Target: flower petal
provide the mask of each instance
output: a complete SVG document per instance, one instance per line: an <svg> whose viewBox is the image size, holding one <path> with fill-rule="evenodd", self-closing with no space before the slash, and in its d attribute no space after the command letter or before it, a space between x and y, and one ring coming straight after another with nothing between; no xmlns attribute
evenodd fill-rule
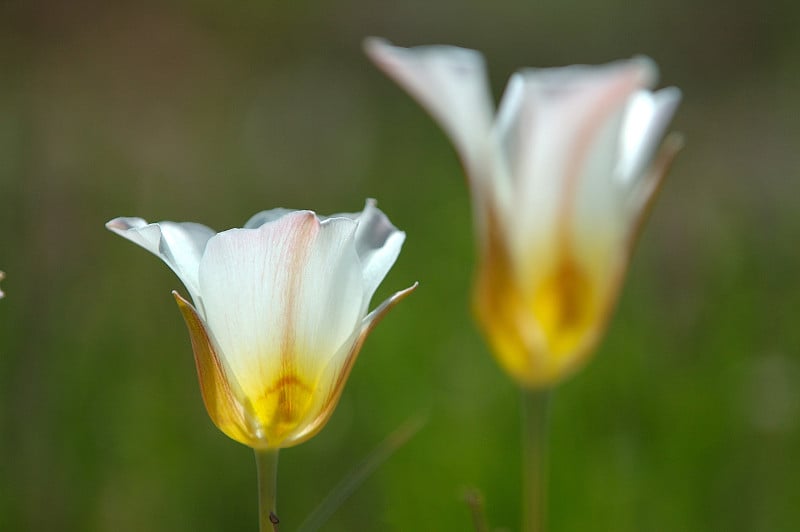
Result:
<svg viewBox="0 0 800 532"><path fill-rule="evenodd" d="M616 162L620 116L630 95L643 86L653 82L656 72L654 63L644 58L607 64L601 67L577 66L547 69L527 69L520 72L524 85L524 95L515 97L521 100L513 129L514 133L505 135L515 144L506 147L515 181L515 208L510 211L518 218L511 226L511 250L516 262L524 264L537 258L542 253L550 254L559 245L560 231L576 229L565 225L572 224L575 216L590 220L619 219L618 197L610 184ZM532 242L538 248L531 253Z"/></svg>
<svg viewBox="0 0 800 532"><path fill-rule="evenodd" d="M4 278L5 280L5 273L1 271L0 272L0 280L1 282ZM4 293L1 289L0 291L0 298L3 298L5 294Z"/></svg>
<svg viewBox="0 0 800 532"><path fill-rule="evenodd" d="M649 91L638 91L629 101L626 109L620 142L620 156L615 173L616 178L621 182L629 186L644 173L645 168L652 159L676 110L681 98L681 91L675 87L669 87L653 93Z"/></svg>
<svg viewBox="0 0 800 532"><path fill-rule="evenodd" d="M208 413L214 423L221 431L234 440L252 447L259 447L261 443L247 420L248 416L232 389L230 381L203 321L192 305L180 296L177 292L173 290L173 295L183 316L190 335L202 397Z"/></svg>
<svg viewBox="0 0 800 532"><path fill-rule="evenodd" d="M266 223L271 222L293 212L297 211L293 209L276 208L273 209L262 211L254 215L245 223L244 228L250 228L254 229L260 227Z"/></svg>
<svg viewBox="0 0 800 532"><path fill-rule="evenodd" d="M383 39L371 38L364 42L365 51L374 63L409 92L436 120L453 142L471 179L477 179L482 172L477 170L484 164L493 114L493 107L483 56L477 51L458 47L437 45L408 48L393 46Z"/></svg>
<svg viewBox="0 0 800 532"><path fill-rule="evenodd" d="M365 283L364 312L366 312L370 299L398 257L405 238L405 233L397 229L383 212L376 207L377 203L374 199L368 199L362 212L350 213L339 213L328 216L317 216L321 221L339 217L346 217L358 222L355 237L356 252L362 264ZM266 223L270 222L295 211L290 209L278 208L258 213L249 219L244 228L257 228Z"/></svg>
<svg viewBox="0 0 800 532"><path fill-rule="evenodd" d="M399 254L406 235L395 227L384 213L376 207L377 202L373 199L368 199L363 211L358 213L343 213L333 215L329 218L346 217L357 221L358 225L355 234L355 243L356 251L361 262L365 286L364 291L365 295L362 309L365 314L370 301L375 291L395 262Z"/></svg>
<svg viewBox="0 0 800 532"><path fill-rule="evenodd" d="M484 228L492 212L501 212L508 208L511 195L510 178L497 150L496 141L491 135L494 109L483 56L478 51L452 46L437 45L406 48L393 46L383 39L371 38L364 42L365 51L374 63L401 86L427 110L448 136L456 149L468 179L473 202L474 222L481 247L486 247L488 238Z"/></svg>
<svg viewBox="0 0 800 532"><path fill-rule="evenodd" d="M200 266L200 285L207 310L207 323L245 396L251 400L272 446L280 446L280 440L292 431L307 413L323 368L358 326L362 313L364 287L359 260L354 247L355 222L346 218L329 219L321 223L311 211L296 211L255 229L235 229L221 233L209 241Z"/></svg>
<svg viewBox="0 0 800 532"><path fill-rule="evenodd" d="M200 224L188 222L178 223L167 221L151 224L140 218L130 218L120 217L110 221L105 225L111 231L139 245L162 259L176 274L187 288L199 311L203 313L203 306L199 296L198 270L200 261L207 242L215 233L212 229Z"/></svg>
<svg viewBox="0 0 800 532"><path fill-rule="evenodd" d="M313 418L305 421L302 425L303 429L292 436L291 441L292 445L302 442L312 437L326 424L336 407L353 366L368 335L389 311L398 303L404 299L417 288L418 282L413 285L392 295L362 320L360 328L357 329L352 341L344 345L329 362L323 374L317 395L318 403L311 411Z"/></svg>

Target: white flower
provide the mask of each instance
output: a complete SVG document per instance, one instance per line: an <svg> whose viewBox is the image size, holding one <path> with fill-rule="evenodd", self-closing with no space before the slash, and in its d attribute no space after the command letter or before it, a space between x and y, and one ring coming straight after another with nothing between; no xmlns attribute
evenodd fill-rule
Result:
<svg viewBox="0 0 800 532"><path fill-rule="evenodd" d="M1 271L0 272L0 281L2 281L5 277L5 273ZM3 298L5 295L3 291L1 289L0 291L0 298Z"/></svg>
<svg viewBox="0 0 800 532"><path fill-rule="evenodd" d="M173 292L190 332L203 398L211 419L230 438L257 449L290 447L309 438L322 428L334 409L353 364L368 333L390 308L414 289L416 285L393 295L368 315L369 300L397 258L405 237L370 200L362 212L321 218L310 211L269 210L253 216L242 229L232 229L218 234L200 224L164 222L150 224L139 218L119 218L109 221L106 227L159 256L177 274L191 295L194 306Z"/></svg>
<svg viewBox="0 0 800 532"><path fill-rule="evenodd" d="M476 316L502 366L524 386L532 388L550 386L585 362L602 333L618 293L639 226L680 142L675 138L668 139L660 153L655 153L681 97L676 87L650 92L658 71L652 61L643 57L603 65L521 70L512 76L495 114L482 55L476 51L448 46L400 48L378 39L368 39L364 46L371 59L415 98L433 116L454 144L467 174L471 191L480 258L473 299Z"/></svg>

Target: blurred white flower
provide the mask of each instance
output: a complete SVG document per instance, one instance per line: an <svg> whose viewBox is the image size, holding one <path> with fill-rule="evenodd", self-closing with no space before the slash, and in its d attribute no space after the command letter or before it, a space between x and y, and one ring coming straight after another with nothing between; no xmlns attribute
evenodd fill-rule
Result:
<svg viewBox="0 0 800 532"><path fill-rule="evenodd" d="M5 273L1 271L0 272L0 281L2 281L5 277ZM2 298L6 295L4 293L0 288L0 298Z"/></svg>
<svg viewBox="0 0 800 532"><path fill-rule="evenodd" d="M660 152L656 153L681 96L677 87L651 92L658 70L651 60L641 57L604 65L522 70L512 76L495 114L483 58L477 51L448 46L396 47L380 39L367 39L364 49L375 64L401 85L433 116L454 144L466 172L471 191L480 260L473 298L475 315L502 366L522 385L529 388L549 387L584 363L600 338L618 294L638 229L681 141L670 136Z"/></svg>
<svg viewBox="0 0 800 532"><path fill-rule="evenodd" d="M405 237L370 200L362 212L321 218L311 211L269 210L253 216L242 229L233 229L217 234L210 228L194 223L163 222L150 224L139 218L119 218L109 221L106 227L157 255L177 274L190 293L194 306L173 291L190 333L202 394L208 413L218 428L231 438L256 449L274 449L292 446L314 436L324 425L334 410L353 364L366 337L387 311L414 289L415 285L390 297L369 314L369 300L397 258Z"/></svg>

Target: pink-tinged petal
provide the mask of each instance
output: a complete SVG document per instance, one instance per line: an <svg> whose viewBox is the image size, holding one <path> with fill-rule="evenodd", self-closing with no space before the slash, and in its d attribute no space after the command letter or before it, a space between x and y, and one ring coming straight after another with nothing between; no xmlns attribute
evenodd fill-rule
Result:
<svg viewBox="0 0 800 532"><path fill-rule="evenodd" d="M362 266L365 285L364 289L365 295L363 304L365 313L373 294L395 262L399 254L406 235L395 227L384 213L377 206L376 200L368 198L363 211L351 213L339 213L328 216L316 216L324 223L329 219L344 217L358 222L355 234L355 248ZM260 212L249 219L244 228L256 228L296 211L289 209L278 208Z"/></svg>
<svg viewBox="0 0 800 532"><path fill-rule="evenodd" d="M173 295L184 318L191 340L199 383L203 400L210 418L221 431L234 440L252 447L258 447L262 445L257 432L248 420L249 415L237 398L223 364L203 321L192 305L180 296L177 292L173 291Z"/></svg>
<svg viewBox="0 0 800 532"><path fill-rule="evenodd" d="M274 209L262 211L254 215L245 223L244 228L255 229L265 224L276 220L290 213L297 212L293 209L276 208Z"/></svg>
<svg viewBox="0 0 800 532"><path fill-rule="evenodd" d="M412 286L394 294L364 318L352 337L331 359L322 374L318 387L317 400L314 408L310 410L310 417L301 424L302 428L287 440L287 445L294 445L305 441L313 436L325 425L335 409L354 364L368 335L390 310L414 291L419 284L415 282Z"/></svg>
<svg viewBox="0 0 800 532"><path fill-rule="evenodd" d="M105 225L111 231L137 244L162 259L183 282L202 314L203 306L199 296L198 267L207 242L215 233L212 229L200 224L188 222L182 223L169 222L149 223L140 218L130 218L120 217L110 221Z"/></svg>
<svg viewBox="0 0 800 532"><path fill-rule="evenodd" d="M5 273L1 271L0 272L0 281L4 280L5 278ZM0 291L0 298L3 298L5 295L3 291L1 289Z"/></svg>
<svg viewBox="0 0 800 532"><path fill-rule="evenodd" d="M404 88L429 112L451 139L472 179L484 179L482 167L489 145L488 141L493 115L493 107L483 56L477 51L451 46L421 46L413 48L395 47L383 39L371 38L365 41L364 46L366 53L375 64Z"/></svg>
<svg viewBox="0 0 800 532"><path fill-rule="evenodd" d="M313 402L316 384L324 367L357 327L362 315L364 281L353 241L357 223L347 218L330 219L321 223L311 211L297 211L254 229L239 229L223 232L210 240L200 266L200 284L207 311L206 321L228 366L250 400L271 447L276 446L302 422Z"/></svg>
<svg viewBox="0 0 800 532"><path fill-rule="evenodd" d="M516 207L512 212L521 214L510 235L510 248L515 261L524 263L532 259L532 242L535 256L552 251L563 244L563 235L582 230L578 226L611 220L613 226L619 218L619 195L611 183L618 150L617 146L622 113L629 98L633 93L654 81L656 74L655 66L648 59L639 58L598 67L577 66L549 69L530 69L519 72L524 84L524 93L519 99L514 135L507 135L515 147L507 149L514 178ZM526 264L521 271L530 271Z"/></svg>

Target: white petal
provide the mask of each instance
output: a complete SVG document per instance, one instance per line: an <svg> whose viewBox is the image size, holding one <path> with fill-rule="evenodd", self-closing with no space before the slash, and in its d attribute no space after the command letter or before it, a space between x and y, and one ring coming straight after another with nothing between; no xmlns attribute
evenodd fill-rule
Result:
<svg viewBox="0 0 800 532"><path fill-rule="evenodd" d="M262 211L254 215L245 223L244 228L250 228L254 229L259 227L266 223L276 220L289 213L296 212L294 209L276 208L274 209Z"/></svg>
<svg viewBox="0 0 800 532"><path fill-rule="evenodd" d="M477 51L451 46L421 46L413 48L396 47L381 39L372 38L365 41L365 51L375 64L409 92L435 119L451 139L472 179L479 179L486 154L493 114L493 108L483 56Z"/></svg>
<svg viewBox="0 0 800 532"><path fill-rule="evenodd" d="M199 313L203 314L203 306L199 297L198 269L201 257L208 241L216 233L211 229L198 223L177 223L167 221L149 224L141 218L122 218L111 219L106 225L108 229L144 248L162 259L176 274L186 287L198 308Z"/></svg>
<svg viewBox="0 0 800 532"><path fill-rule="evenodd" d="M395 227L384 213L376 207L376 202L373 198L366 201L364 211L357 213L344 213L333 215L329 218L344 217L356 220L358 224L355 235L355 243L356 251L361 262L364 280L364 313L366 311L372 296L395 262L399 254L406 235Z"/></svg>
<svg viewBox="0 0 800 532"><path fill-rule="evenodd" d="M236 229L221 233L210 240L200 266L200 285L207 308L207 323L246 395L260 394L280 373L290 367L306 378L314 378L357 328L362 316L363 282L354 243L356 223L346 218L331 219L321 224L314 214L308 211L297 211L254 229Z"/></svg>
<svg viewBox="0 0 800 532"><path fill-rule="evenodd" d="M632 93L656 79L655 65L647 59L642 58L595 67L577 66L549 69L529 69L520 72L524 82L524 94L518 97L517 125L511 130L514 148L509 150L515 182L517 204L515 211L523 215L512 236L512 250L517 256L530 255L531 243L544 250L551 249L556 245L555 227L579 213L586 219L596 219L614 209L617 198L611 182L616 161L620 117L625 104ZM581 211L586 202L589 206L589 211Z"/></svg>
<svg viewBox="0 0 800 532"><path fill-rule="evenodd" d="M524 148L525 133L530 130L530 125L520 126L527 123L533 118L532 113L533 109L526 110L524 106L526 91L524 75L516 73L511 76L501 99L493 128L493 132L509 162L518 160L519 151Z"/></svg>
<svg viewBox="0 0 800 532"><path fill-rule="evenodd" d="M656 92L640 91L631 98L627 108L620 140L620 158L616 171L616 177L622 187L626 189L629 200L629 210L633 216L637 215L641 207L642 189L652 189L652 183L644 183L647 169L653 159L681 99L681 91L674 86Z"/></svg>
<svg viewBox="0 0 800 532"><path fill-rule="evenodd" d="M364 342L371 331L392 308L416 289L419 283L413 285L392 295L367 316L363 318L360 325L329 361L318 383L318 392L315 397L316 405L310 409L309 418L300 424L303 429L291 437L293 439L300 439L310 432L317 430L320 425L324 423L333 410L341 392L344 381L349 373L357 357ZM310 419L317 417L314 421Z"/></svg>

